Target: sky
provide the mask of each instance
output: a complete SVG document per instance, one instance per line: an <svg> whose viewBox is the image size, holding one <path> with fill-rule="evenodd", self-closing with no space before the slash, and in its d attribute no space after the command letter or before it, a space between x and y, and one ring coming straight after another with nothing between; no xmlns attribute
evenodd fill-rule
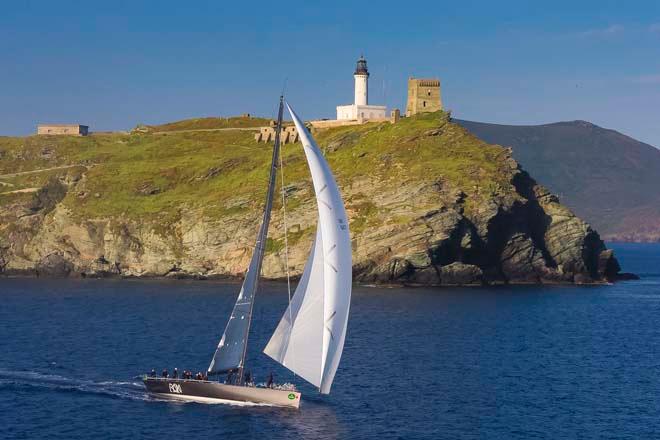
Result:
<svg viewBox="0 0 660 440"><path fill-rule="evenodd" d="M616 130L660 148L660 1L571 0L538 1L458 1L374 2L342 1L241 2L178 0L140 1L42 1L16 0L3 3L0 19L0 135L24 135L34 132L37 122L89 124L94 131L130 129L139 123L153 124L201 116L227 116L245 113L274 117L281 88L294 108L304 119L335 118L335 106L352 103L354 64L362 52L367 58L370 72L370 103L405 109L407 77L440 77L444 104L456 118L506 124L535 124L581 119Z"/></svg>

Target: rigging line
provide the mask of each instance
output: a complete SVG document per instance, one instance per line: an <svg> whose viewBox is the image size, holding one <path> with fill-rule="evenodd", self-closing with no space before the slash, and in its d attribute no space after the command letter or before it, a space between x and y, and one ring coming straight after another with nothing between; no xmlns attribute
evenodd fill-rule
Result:
<svg viewBox="0 0 660 440"><path fill-rule="evenodd" d="M285 263L287 279L288 305L289 321L291 326L293 325L292 318L291 303L292 297L291 292L290 273L288 251L288 236L286 212L285 182L284 176L283 157L283 151L279 156L281 176L281 191L283 215L284 240L285 248ZM294 378L296 375L294 371ZM285 84L286 86L286 79Z"/></svg>
<svg viewBox="0 0 660 440"><path fill-rule="evenodd" d="M288 235L286 213L286 202L284 182L284 176L282 156L280 155L281 184L282 205L283 211L283 225L284 231L285 253L285 262L287 277L287 283L289 302L289 306L291 302L290 272L289 268L288 253Z"/></svg>

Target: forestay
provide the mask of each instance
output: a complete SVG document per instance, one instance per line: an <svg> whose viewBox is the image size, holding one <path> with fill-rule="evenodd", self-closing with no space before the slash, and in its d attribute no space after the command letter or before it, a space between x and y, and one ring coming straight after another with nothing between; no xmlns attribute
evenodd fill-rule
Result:
<svg viewBox="0 0 660 440"><path fill-rule="evenodd" d="M220 373L238 369L242 372L243 368L252 313L254 297L256 292L264 254L273 201L280 142L281 123L283 114L283 105L281 100L278 115L278 121L271 163L269 187L262 221L257 238L252 258L239 294L233 310L208 369L209 373Z"/></svg>
<svg viewBox="0 0 660 440"><path fill-rule="evenodd" d="M299 284L289 306L264 351L268 355L292 371L319 388L321 393L329 393L343 350L350 304L352 277L351 243L345 209L334 177L318 146L291 107L286 104L295 124L303 146L311 174L317 202L318 218L316 238Z"/></svg>

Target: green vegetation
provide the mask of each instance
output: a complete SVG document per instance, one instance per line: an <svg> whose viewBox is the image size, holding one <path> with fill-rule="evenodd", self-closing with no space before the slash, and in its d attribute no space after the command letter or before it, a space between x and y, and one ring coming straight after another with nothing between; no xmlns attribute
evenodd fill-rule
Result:
<svg viewBox="0 0 660 440"><path fill-rule="evenodd" d="M204 118L197 118L184 120L160 125L150 126L140 126L147 131L160 132L164 132L188 130L208 130L232 128L249 128L267 126L271 120L266 118L244 117L232 117L228 118L216 117L206 117Z"/></svg>
<svg viewBox="0 0 660 440"><path fill-rule="evenodd" d="M351 226L351 230L355 233L359 233L363 231L368 226L369 220L374 218L379 213L379 209L373 202L369 201L361 201L357 203L351 203L350 205L356 213L352 221Z"/></svg>
<svg viewBox="0 0 660 440"><path fill-rule="evenodd" d="M268 237L266 241L266 245L265 249L267 253L275 253L280 251L284 248L285 244L283 239L274 239L270 237Z"/></svg>
<svg viewBox="0 0 660 440"><path fill-rule="evenodd" d="M403 182L418 181L433 182L442 181L467 193L466 209L470 209L494 195L485 189L506 188L510 186L510 175L503 172L506 153L501 147L485 144L467 133L463 128L450 122L446 112L436 112L403 119L395 125L386 123L344 127L319 133L317 139L322 147L339 145L336 151L327 153L334 171L349 182L360 176L376 179L384 189L394 189ZM366 217L374 213L372 208Z"/></svg>
<svg viewBox="0 0 660 440"><path fill-rule="evenodd" d="M93 135L89 137L50 137L34 136L23 138L0 137L0 175L50 168L54 170L15 176L0 176L0 203L5 204L13 196L7 192L40 186L53 176L78 182L75 191L69 191L62 203L76 216L87 219L104 217L156 222L158 231L168 231L185 210L195 210L210 218L256 211L263 205L272 144L256 143L252 131L236 130L204 131L175 131L257 125L264 125L268 120L249 118L205 118L179 122L151 128L171 132L162 134L146 133ZM367 179L378 184L382 191L394 190L404 182L421 181L432 183L440 181L466 192L466 209L476 206L510 184L510 175L501 172L506 154L502 148L485 144L450 122L447 113L440 112L403 119L397 124L382 123L343 127L319 131L315 135L342 187L348 187L358 179ZM286 181L304 189L309 184L309 175L300 144L283 145ZM357 198L347 202L347 209L356 213L351 226L356 232L368 227L371 219L382 214L374 201ZM300 196L294 195L289 201L289 209L294 210L302 205ZM284 244L270 240L267 246L272 252ZM295 240L312 231L303 230ZM304 191L305 197L312 197L313 191ZM279 197L274 206L279 208Z"/></svg>

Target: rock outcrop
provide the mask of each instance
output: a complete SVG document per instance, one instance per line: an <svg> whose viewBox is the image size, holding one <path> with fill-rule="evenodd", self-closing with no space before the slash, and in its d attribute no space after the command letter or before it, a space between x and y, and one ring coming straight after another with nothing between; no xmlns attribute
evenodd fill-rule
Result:
<svg viewBox="0 0 660 440"><path fill-rule="evenodd" d="M389 152L359 149L373 129L361 128L370 131L321 134L335 154L345 154L359 166L361 160L371 159L371 169L384 169L382 174L367 171L347 178L338 164L339 179L351 223L354 257L354 277L357 282L421 285L476 285L496 283L598 283L615 279L620 268L611 250L607 250L597 233L521 169L507 149L489 146L495 164L487 188L480 187L487 165L467 163L457 176L407 173L413 167L393 149ZM260 217L261 204L237 197L224 205L222 215L211 216L204 209L190 205L177 206L176 218L172 221L125 216L79 216L74 203L107 193L89 181L90 168L62 171L46 182L38 192L4 200L0 208L0 273L7 275L64 276L151 276L208 278L241 276L247 267ZM300 177L285 188L292 205L286 215L289 228L289 262L294 275L300 274L308 253L316 219L316 208L308 178ZM402 139L413 153L407 160L415 161L415 144L437 149L436 154L449 154L442 142L454 142L458 135L478 143L464 131L441 117L433 130L426 125L417 131L409 130ZM285 276L281 209L274 209L268 249L263 268L264 277L277 279ZM158 184L151 182L126 190L131 198L161 197L169 188L161 170ZM400 169L395 182L384 181L385 171ZM226 173L203 173L205 181L224 177ZM472 179L470 184L461 184L464 175ZM388 126L378 124L378 130L389 130ZM475 154L471 150L464 153L468 158Z"/></svg>
<svg viewBox="0 0 660 440"><path fill-rule="evenodd" d="M522 199L495 206L486 206L475 212L464 212L460 197L451 202L438 187L421 189L415 193L410 193L411 198L419 200L424 190L445 200L442 209L425 212L409 223L394 229L372 231L357 243L365 243L366 249L356 252L358 262L357 279L368 282L397 282L418 284L469 285L488 283L591 283L615 279L620 268L611 250L607 250L595 231L558 202L557 198L531 179L528 174L517 169L513 181Z"/></svg>

